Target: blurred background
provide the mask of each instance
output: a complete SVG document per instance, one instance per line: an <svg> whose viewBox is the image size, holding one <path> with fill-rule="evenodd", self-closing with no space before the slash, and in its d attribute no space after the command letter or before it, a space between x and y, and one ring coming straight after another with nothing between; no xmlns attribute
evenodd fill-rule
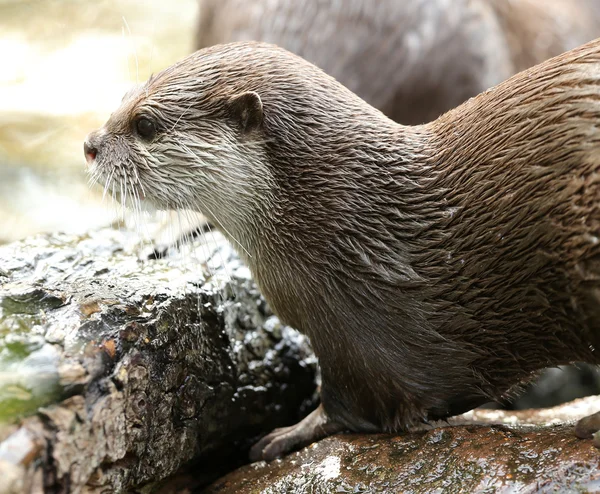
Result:
<svg viewBox="0 0 600 494"><path fill-rule="evenodd" d="M115 217L115 209L103 202L98 190L89 191L82 146L86 134L103 124L131 85L166 67L192 50L197 7L196 0L179 0L172 2L161 0L0 0L0 186L0 244L35 233L55 231L80 232L110 223Z"/></svg>

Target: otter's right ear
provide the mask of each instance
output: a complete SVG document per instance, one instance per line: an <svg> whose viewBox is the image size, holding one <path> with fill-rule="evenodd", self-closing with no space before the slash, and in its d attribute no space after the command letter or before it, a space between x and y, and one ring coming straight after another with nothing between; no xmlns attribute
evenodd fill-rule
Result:
<svg viewBox="0 0 600 494"><path fill-rule="evenodd" d="M229 102L231 115L239 124L243 132L249 132L257 129L262 126L264 115L262 102L260 97L256 92L250 91L233 97Z"/></svg>

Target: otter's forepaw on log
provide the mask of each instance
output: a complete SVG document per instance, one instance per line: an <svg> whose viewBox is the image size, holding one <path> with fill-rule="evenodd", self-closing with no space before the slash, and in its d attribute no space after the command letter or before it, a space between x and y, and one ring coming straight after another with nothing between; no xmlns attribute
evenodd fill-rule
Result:
<svg viewBox="0 0 600 494"><path fill-rule="evenodd" d="M270 461L280 457L294 450L310 444L318 440L341 431L345 428L342 425L330 419L324 410L322 405L318 405L320 406L301 421L292 426L275 429L264 437L251 448L250 457L251 461L257 461L261 460Z"/></svg>

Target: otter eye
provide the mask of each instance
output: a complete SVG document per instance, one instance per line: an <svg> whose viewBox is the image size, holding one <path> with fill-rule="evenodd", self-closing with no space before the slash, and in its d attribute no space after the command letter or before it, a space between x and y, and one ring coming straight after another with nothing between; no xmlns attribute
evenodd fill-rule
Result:
<svg viewBox="0 0 600 494"><path fill-rule="evenodd" d="M155 125L153 121L145 117L140 117L142 118L137 119L136 124L135 124L137 132L142 138L146 140L150 140L154 138L156 134L156 129Z"/></svg>

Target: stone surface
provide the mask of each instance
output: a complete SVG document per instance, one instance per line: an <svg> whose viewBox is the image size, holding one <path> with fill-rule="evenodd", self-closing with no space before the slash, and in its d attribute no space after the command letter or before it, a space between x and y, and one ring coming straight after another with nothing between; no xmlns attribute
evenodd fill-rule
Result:
<svg viewBox="0 0 600 494"><path fill-rule="evenodd" d="M216 482L203 493L253 493L272 494L286 492L301 493L448 493L467 492L471 493L596 492L600 490L600 452L591 442L577 439L573 432L573 420L600 409L600 397L591 397L552 409L511 412L491 410L477 410L451 420L450 424L397 436L344 434L330 437L270 464L260 462L243 467Z"/></svg>
<svg viewBox="0 0 600 494"><path fill-rule="evenodd" d="M157 489L160 482L185 466L195 473L192 482L200 486L244 462L248 446L261 434L276 426L295 421L314 404L316 363L306 339L274 318L244 268L226 242L218 236L162 259L148 260L138 235L107 228L81 237L57 234L37 237L0 247L0 493L46 492L120 492L143 489L147 492Z"/></svg>

